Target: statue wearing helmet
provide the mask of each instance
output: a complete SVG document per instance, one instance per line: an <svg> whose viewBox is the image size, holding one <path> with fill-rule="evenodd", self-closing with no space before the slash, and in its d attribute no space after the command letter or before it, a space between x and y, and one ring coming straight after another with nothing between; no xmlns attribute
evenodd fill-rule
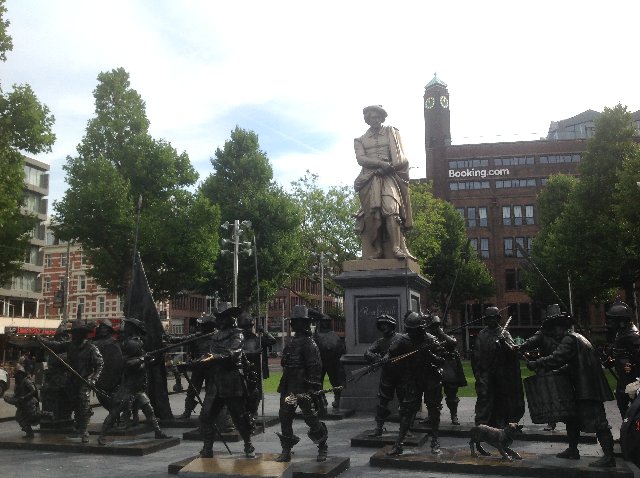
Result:
<svg viewBox="0 0 640 478"><path fill-rule="evenodd" d="M617 377L617 382L615 394L618 407L622 417L624 418L631 399L625 391L626 386L636 380L640 375L640 334L638 329L632 321L632 310L627 304L621 301L616 301L612 305L606 312L607 323L615 333L613 352L614 365Z"/></svg>
<svg viewBox="0 0 640 478"><path fill-rule="evenodd" d="M409 312L405 315L404 322L405 334L401 334L390 346L388 354L389 358L406 356L393 365L395 371L398 376L401 401L399 406L400 420L400 427L397 440L388 454L392 456L403 454L402 444L420 406L423 393L432 419L432 433L431 448L433 454L440 454L440 446L438 436L440 412L442 397L442 366L444 362L442 355L443 351L434 336L426 332L426 324L425 317L417 312Z"/></svg>
<svg viewBox="0 0 640 478"><path fill-rule="evenodd" d="M378 392L379 403L376 408L376 412L375 417L376 427L370 435L372 437L380 437L383 433L385 419L392 415L388 407L396 394L401 403L401 391L398 387L398 376L395 372L392 365L387 364L381 368ZM400 334L396 333L396 328L397 322L395 318L385 314L376 318L376 328L382 333L382 337L378 338L367 350L364 355L365 359L370 363L378 362L384 358L388 351L391 344Z"/></svg>
<svg viewBox="0 0 640 478"><path fill-rule="evenodd" d="M4 399L6 403L16 406L16 413L15 418L20 427L25 433L24 439L30 439L34 437L32 426L39 424L42 416L52 417L51 412L41 412L39 408L39 402L37 389L33 383L22 365L17 364L14 371L15 383L14 395L5 394Z"/></svg>

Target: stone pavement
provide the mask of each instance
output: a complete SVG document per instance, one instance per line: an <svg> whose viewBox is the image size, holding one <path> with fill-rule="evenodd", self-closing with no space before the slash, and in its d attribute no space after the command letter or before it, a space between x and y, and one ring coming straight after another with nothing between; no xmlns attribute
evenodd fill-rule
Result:
<svg viewBox="0 0 640 478"><path fill-rule="evenodd" d="M75 476L92 478L139 477L172 477L167 473L169 464L197 454L201 447L201 442L183 441L177 446L141 457L113 456L19 450L0 450L0 478L21 476L53 478ZM346 478L373 477L392 477L401 474L403 478L470 478L479 475L384 469L369 466L369 460L376 450L369 448L352 448L350 444L351 438L360 432L371 427L373 423L372 415L358 414L341 421L326 421L329 432L329 455L348 456L351 461L351 467L339 476ZM294 449L296 458L307 457L311 460L315 460L316 448L306 436L306 426L302 420L295 420L293 429L302 439ZM521 441L515 443L513 447L517 452L551 454L561 451L567 446L563 443L548 443ZM280 451L279 441L274 432L279 430L279 425L265 429L267 433L254 436L256 451L262 453L276 453ZM459 409L461 422L473 421L474 398L462 398ZM619 436L620 417L614 402L608 402L606 406L609 420L613 428L614 439ZM278 397L275 393L266 397L265 415L277 415ZM602 453L598 444L580 444L580 450L583 457L598 456ZM19 428L14 420L0 422L0 435L19 433ZM183 411L184 394L171 394L170 400L173 411L177 415ZM442 437L441 442L443 448L465 446L469 439ZM106 411L97 406L91 423L100 423L106 415ZM228 443L233 453L242 456L242 443ZM179 437L188 429L166 429L168 434ZM216 443L213 451L218 454L227 454L222 443ZM629 463L629 468L633 470L635 478L640 478L640 469ZM531 424L528 413L522 423ZM1 407L5 414L15 408ZM389 429L397 429L397 424L388 424ZM448 417L445 411L443 418L447 421Z"/></svg>

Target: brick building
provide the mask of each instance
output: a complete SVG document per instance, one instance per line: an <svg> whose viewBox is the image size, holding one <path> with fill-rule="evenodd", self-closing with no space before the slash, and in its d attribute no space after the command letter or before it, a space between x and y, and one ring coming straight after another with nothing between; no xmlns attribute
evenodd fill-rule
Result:
<svg viewBox="0 0 640 478"><path fill-rule="evenodd" d="M435 76L426 86L423 99L424 105L426 168L426 180L432 181L435 196L453 203L464 219L471 244L485 262L496 281L497 287L496 297L489 299L490 303L509 310L503 314L513 316L510 327L512 335L527 337L541 325L542 312L522 289L520 278L523 258L516 248L516 243L529 250L539 228L536 197L552 174L562 173L572 175L578 175L578 165L587 146L587 140L594 133L594 121L600 113L588 110L572 118L551 123L547 138L530 141L451 145L449 94L446 84ZM486 304L468 304L464 313L466 319L480 316ZM634 126L640 130L640 111L633 114ZM593 318L596 322L602 319L603 311L596 311ZM472 328L471 335L478 330Z"/></svg>

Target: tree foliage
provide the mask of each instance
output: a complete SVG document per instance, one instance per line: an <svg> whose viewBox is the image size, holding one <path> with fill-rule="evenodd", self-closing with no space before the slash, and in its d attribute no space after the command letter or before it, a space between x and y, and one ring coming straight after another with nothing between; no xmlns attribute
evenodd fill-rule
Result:
<svg viewBox="0 0 640 478"><path fill-rule="evenodd" d="M217 148L211 162L214 170L201 185L200 190L211 203L219 206L222 221L233 224L235 220L252 222L250 228L244 227L241 240L251 242L257 246L257 262L261 299L265 301L300 271L303 263L300 228L302 221L302 211L289 194L273 181L273 172L267 156L260 148L257 133L236 127L222 149ZM204 289L207 293L218 292L221 297L230 300L233 294L233 258L223 254L218 258L214 272L210 277ZM238 261L238 303L247 305L255 302L257 297L255 257L239 256ZM226 239L231 239L231 229L224 233ZM229 243L227 249L232 250L233 245Z"/></svg>
<svg viewBox="0 0 640 478"><path fill-rule="evenodd" d="M640 226L640 217L631 205L640 200L640 192L636 182L640 180L640 147L634 138L631 116L626 107L619 105L606 109L596 121L595 134L589 141L579 167L579 180L560 175L551 177L546 188L540 193L538 201L542 227L534 242L532 257L551 285L568 305L568 282L570 277L574 301L583 310L588 303L610 300L617 289L625 289L629 294L640 269L640 243L636 236ZM551 290L537 274L529 273L526 281L528 289L534 299L549 302Z"/></svg>
<svg viewBox="0 0 640 478"><path fill-rule="evenodd" d="M333 186L323 190L318 184L318 176L307 171L304 177L292 183L292 193L294 198L303 212L303 219L301 227L303 249L308 252L306 258L308 262L304 268L311 271L318 266L320 253L324 254L324 261L327 275L341 273L343 261L356 259L360 249L360 239L354 227L354 215L358 209L358 200L353 189L348 186Z"/></svg>
<svg viewBox="0 0 640 478"><path fill-rule="evenodd" d="M486 266L471 248L467 238L463 219L450 202L433 197L430 183L411 183L411 193L414 227L406 237L411 253L417 257L422 271L431 282L431 293L435 306L443 312L449 303L449 310L465 301L475 299L481 301L495 294L495 283Z"/></svg>
<svg viewBox="0 0 640 478"><path fill-rule="evenodd" d="M200 194L188 191L194 186L198 176L185 153L179 154L167 141L154 139L149 135L145 104L140 95L130 87L129 74L121 68L98 74L98 85L94 91L95 115L88 123L85 135L77 148L77 156L68 158L64 167L68 188L63 198L54 204L58 235L63 239L80 241L90 260L92 274L100 284L113 293L125 293L131 271L136 228L138 200L142 196L137 247L145 266L147 277L155 299L166 298L180 291L198 287L211 272L219 250L218 239L219 210Z"/></svg>
<svg viewBox="0 0 640 478"><path fill-rule="evenodd" d="M39 221L35 216L22 214L21 209L25 203L24 182L25 181L23 153L37 154L50 151L55 139L52 129L54 119L46 105L40 104L30 85L13 85L13 89L5 93L0 86L0 179L0 255L0 286L19 272L29 246L30 232ZM7 31L10 22L3 17L6 12L4 0L0 0L0 61L6 61L6 53L12 49L12 40Z"/></svg>

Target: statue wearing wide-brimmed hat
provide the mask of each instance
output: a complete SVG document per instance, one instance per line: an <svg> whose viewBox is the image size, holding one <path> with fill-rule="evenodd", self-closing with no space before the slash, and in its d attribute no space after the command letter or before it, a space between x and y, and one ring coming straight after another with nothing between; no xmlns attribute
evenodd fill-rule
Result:
<svg viewBox="0 0 640 478"><path fill-rule="evenodd" d="M364 121L370 126L363 136L355 139L354 145L357 162L362 168L354 183L354 187L359 196L361 207L356 216L356 228L361 235L363 258L381 259L386 258L404 259L413 257L408 251L405 241L405 233L413 227L409 188L409 163L405 155L399 132L395 127L381 125L388 115L381 105L374 105L363 108Z"/></svg>
<svg viewBox="0 0 640 478"><path fill-rule="evenodd" d="M292 330L295 334L283 350L282 360L283 374L279 384L280 402L279 416L281 421L281 431L278 435L281 441L282 451L277 460L283 462L291 461L292 447L299 442L300 438L293 433L293 422L297 406L300 406L305 422L309 427L308 436L318 447L317 461L325 461L327 457L327 445L328 433L326 425L318 419L318 407L314 400L299 401L296 405L286 399L291 395L307 394L322 389L321 379L322 365L319 349L312 337L311 326L312 318L307 307L303 305L296 305L290 316L290 322Z"/></svg>
<svg viewBox="0 0 640 478"><path fill-rule="evenodd" d="M527 363L528 368L537 372L560 370L568 377L572 386L575 399L574 414L565 419L569 448L555 456L566 459L580 459L578 447L580 432L595 433L604 453L603 457L588 464L593 467L615 467L615 459L613 451L613 438L607 418L603 403L614 398L603 372L599 354L587 338L572 330L573 321L570 315L562 312L552 314L545 319L555 338L559 343L555 351L549 355Z"/></svg>
<svg viewBox="0 0 640 478"><path fill-rule="evenodd" d="M41 343L51 350L57 352L66 352L66 365L76 372L68 374L66 389L68 393L69 401L72 405L77 436L85 443L89 443L89 436L87 429L92 412L90 405L90 392L95 385L103 369L103 359L97 347L87 339L89 332L93 330L95 324L79 319L75 319L69 330L71 341L42 341Z"/></svg>

